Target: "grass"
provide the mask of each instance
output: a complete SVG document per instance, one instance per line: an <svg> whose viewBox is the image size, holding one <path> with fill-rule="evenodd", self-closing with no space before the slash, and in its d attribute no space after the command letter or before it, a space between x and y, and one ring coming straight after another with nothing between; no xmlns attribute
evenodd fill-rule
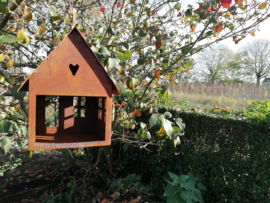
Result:
<svg viewBox="0 0 270 203"><path fill-rule="evenodd" d="M191 104L200 106L204 107L208 106L213 107L218 107L222 108L229 107L235 110L248 110L252 105L248 102L251 100L266 101L270 101L270 86L257 87L253 84L214 84L214 85L199 83L201 84L189 83L184 83L182 84L174 85L170 90L170 97L177 101L185 100Z"/></svg>

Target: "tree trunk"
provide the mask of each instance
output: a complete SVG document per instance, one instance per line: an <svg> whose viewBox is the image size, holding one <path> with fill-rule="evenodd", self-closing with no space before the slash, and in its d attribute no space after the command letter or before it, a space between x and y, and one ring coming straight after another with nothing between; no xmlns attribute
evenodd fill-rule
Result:
<svg viewBox="0 0 270 203"><path fill-rule="evenodd" d="M259 76L257 76L257 87L261 86L260 85L260 81L261 77Z"/></svg>

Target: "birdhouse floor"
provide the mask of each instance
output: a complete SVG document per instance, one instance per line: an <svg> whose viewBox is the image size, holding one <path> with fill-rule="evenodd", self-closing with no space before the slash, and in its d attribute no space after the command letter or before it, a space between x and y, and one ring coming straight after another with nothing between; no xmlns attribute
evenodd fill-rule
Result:
<svg viewBox="0 0 270 203"><path fill-rule="evenodd" d="M75 133L73 134L50 134L40 135L36 135L36 142L43 143L73 143L84 142L103 141L105 140L104 137L102 138L95 133Z"/></svg>

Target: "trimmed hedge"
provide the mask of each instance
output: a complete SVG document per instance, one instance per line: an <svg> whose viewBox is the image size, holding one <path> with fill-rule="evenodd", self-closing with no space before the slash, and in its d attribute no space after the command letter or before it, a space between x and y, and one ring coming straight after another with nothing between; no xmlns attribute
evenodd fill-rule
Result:
<svg viewBox="0 0 270 203"><path fill-rule="evenodd" d="M267 123L253 124L243 121L239 121L230 119L214 118L203 115L182 113L180 116L186 124L186 136L182 144L176 149L180 153L184 153L185 157L185 161L190 167L191 172L196 176L202 179L202 181L208 189L208 191L205 197L206 202L266 202L270 202L270 193L269 189L270 185L270 127Z"/></svg>
<svg viewBox="0 0 270 203"><path fill-rule="evenodd" d="M172 141L168 140L161 148L154 147L150 147L151 152L133 147L129 147L127 151L119 156L117 148L124 147L119 143L114 143L115 154L120 162L116 163L122 168L121 173L137 173L142 175L142 181L150 184L155 191L161 194L167 183L163 179L168 177L168 172L172 172L179 175L192 172L194 176L200 178L203 184L207 187L207 191L203 194L205 202L213 203L234 202L240 203L249 202L263 203L270 202L270 127L269 123L260 122L259 124L253 124L246 121L242 121L225 118L216 118L204 115L193 113L179 113L175 111L169 111L173 114L178 114L186 125L185 134L181 139L181 144L174 148ZM162 109L158 112L163 113L168 110ZM147 117L151 115L143 115Z"/></svg>

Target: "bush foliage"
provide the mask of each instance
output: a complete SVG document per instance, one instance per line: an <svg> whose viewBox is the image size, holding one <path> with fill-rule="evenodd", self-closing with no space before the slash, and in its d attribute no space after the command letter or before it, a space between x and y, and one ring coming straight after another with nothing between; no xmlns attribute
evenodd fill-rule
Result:
<svg viewBox="0 0 270 203"><path fill-rule="evenodd" d="M161 194L166 185L164 177L168 178L168 171L172 172L179 175L191 173L200 179L207 189L203 194L205 202L270 202L270 193L269 189L270 181L269 177L270 171L269 167L270 163L269 147L270 142L269 123L267 120L258 122L250 122L246 120L233 119L229 117L215 117L205 114L201 114L190 112L181 112L174 110L170 110L173 117L181 117L186 125L185 131L185 135L181 137L181 144L174 147L172 141L168 140L160 147L153 146L149 148L151 152L134 147L127 147L119 142L113 143L114 151L117 155L121 147L125 146L125 151L118 160L122 160L117 164L124 170L118 169L123 173L140 173L142 176L142 181L148 182L154 191ZM167 108L161 108L158 113L163 113L169 110ZM142 117L150 116L151 115L144 111Z"/></svg>

